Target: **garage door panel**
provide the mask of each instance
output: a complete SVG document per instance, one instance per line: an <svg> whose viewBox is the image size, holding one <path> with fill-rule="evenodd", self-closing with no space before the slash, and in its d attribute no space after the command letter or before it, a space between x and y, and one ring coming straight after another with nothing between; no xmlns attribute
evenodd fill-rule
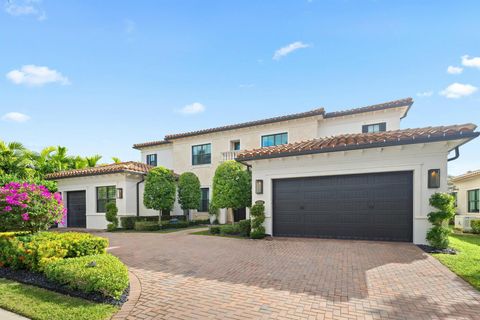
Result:
<svg viewBox="0 0 480 320"><path fill-rule="evenodd" d="M412 186L413 176L412 172L389 172L383 173L304 178L273 180L273 235L287 236L325 237L380 240L412 241L413 201Z"/></svg>

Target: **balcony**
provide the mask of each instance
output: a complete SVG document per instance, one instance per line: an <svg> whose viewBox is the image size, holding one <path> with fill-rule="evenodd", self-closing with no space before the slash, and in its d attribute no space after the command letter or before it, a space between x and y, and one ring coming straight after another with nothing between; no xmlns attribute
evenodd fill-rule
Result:
<svg viewBox="0 0 480 320"><path fill-rule="evenodd" d="M236 157L241 151L242 150L237 150L233 151L229 151L220 153L222 154L222 162L230 160L234 160Z"/></svg>

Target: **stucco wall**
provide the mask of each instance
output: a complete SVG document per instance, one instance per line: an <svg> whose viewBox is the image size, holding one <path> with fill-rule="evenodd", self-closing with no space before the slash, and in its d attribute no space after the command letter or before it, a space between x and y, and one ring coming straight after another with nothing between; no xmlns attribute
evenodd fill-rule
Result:
<svg viewBox="0 0 480 320"><path fill-rule="evenodd" d="M480 218L480 213L472 213L468 212L468 198L467 194L468 190L480 189L480 176L476 176L469 179L462 180L455 183L454 184L457 189L457 214L469 214L478 215Z"/></svg>
<svg viewBox="0 0 480 320"><path fill-rule="evenodd" d="M252 180L260 179L264 181L264 193L260 195L254 194L256 190L252 189L253 201L261 200L265 201L266 215L265 227L268 234L272 234L272 179L349 174L400 171L413 171L413 242L419 244L425 243L425 236L430 225L427 219L427 215L431 210L429 203L429 198L434 192L447 192L447 161L448 151L455 142L446 143L435 143L360 150L330 153L266 160L252 161ZM441 187L437 189L427 189L427 169L437 169L441 169Z"/></svg>
<svg viewBox="0 0 480 320"><path fill-rule="evenodd" d="M165 144L163 145L154 146L143 148L141 151L141 162L146 163L146 159L147 155L153 154L157 154L157 165L165 167L171 169L173 168L173 144Z"/></svg>

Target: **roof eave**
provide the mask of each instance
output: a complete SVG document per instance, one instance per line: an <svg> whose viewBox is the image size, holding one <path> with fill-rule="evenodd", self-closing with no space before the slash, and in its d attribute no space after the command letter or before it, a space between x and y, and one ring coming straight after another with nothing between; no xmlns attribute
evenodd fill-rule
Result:
<svg viewBox="0 0 480 320"><path fill-rule="evenodd" d="M357 150L374 148L416 144L455 140L468 138L469 139L463 143L465 143L479 136L480 132L462 132L464 133L446 136L418 138L409 140L393 141L369 143L369 144L356 145L338 146L327 148L311 150L306 150L295 152L287 152L249 157L236 158L235 160L241 162L256 160L279 158L286 157L308 155L315 154L336 152Z"/></svg>

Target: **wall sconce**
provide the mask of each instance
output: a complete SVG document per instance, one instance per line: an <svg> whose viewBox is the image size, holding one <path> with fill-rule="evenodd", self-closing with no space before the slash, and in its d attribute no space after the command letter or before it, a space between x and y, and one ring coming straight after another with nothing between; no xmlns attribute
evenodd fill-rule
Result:
<svg viewBox="0 0 480 320"><path fill-rule="evenodd" d="M255 183L255 193L258 194L263 194L263 180L256 180Z"/></svg>
<svg viewBox="0 0 480 320"><path fill-rule="evenodd" d="M123 197L123 189L121 188L117 188L116 191L116 198L118 199L122 199Z"/></svg>
<svg viewBox="0 0 480 320"><path fill-rule="evenodd" d="M432 169L428 170L428 188L439 188L440 186L440 169Z"/></svg>

